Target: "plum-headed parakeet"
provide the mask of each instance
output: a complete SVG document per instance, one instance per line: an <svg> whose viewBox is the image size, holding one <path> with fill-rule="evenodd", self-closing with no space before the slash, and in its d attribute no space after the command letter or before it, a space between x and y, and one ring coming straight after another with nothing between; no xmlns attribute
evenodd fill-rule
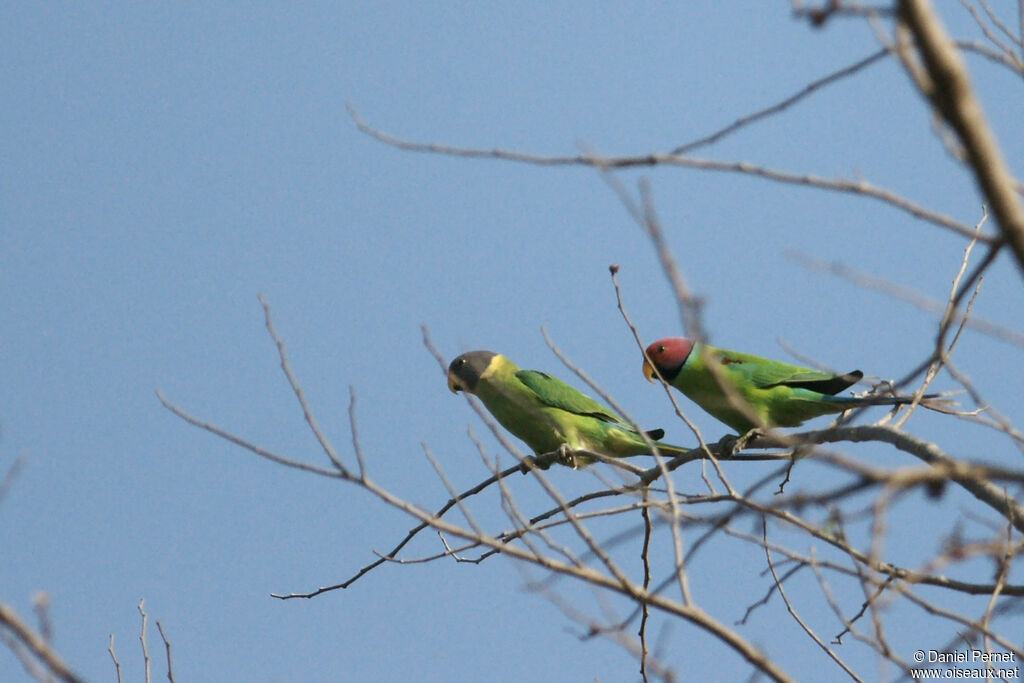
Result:
<svg viewBox="0 0 1024 683"><path fill-rule="evenodd" d="M867 405L898 405L912 403L911 397L881 396L857 397L835 395L860 381L864 374L859 370L839 375L714 347L682 337L660 339L647 347L643 371L648 380L654 381L655 371L667 382L682 392L708 413L742 434L756 427L795 427L812 418ZM712 374L709 363L717 368L718 381ZM923 406L936 395L924 396ZM761 424L750 418L757 416Z"/></svg>
<svg viewBox="0 0 1024 683"><path fill-rule="evenodd" d="M452 361L448 370L448 387L453 392L465 391L476 395L501 425L528 445L537 455L570 449L574 451L588 451L611 457L624 457L651 453L651 449L640 434L612 410L553 376L536 370L522 370L503 355L485 350L463 353ZM690 450L655 441L660 453L676 455ZM658 429L645 432L649 438L655 440L663 437L663 430Z"/></svg>

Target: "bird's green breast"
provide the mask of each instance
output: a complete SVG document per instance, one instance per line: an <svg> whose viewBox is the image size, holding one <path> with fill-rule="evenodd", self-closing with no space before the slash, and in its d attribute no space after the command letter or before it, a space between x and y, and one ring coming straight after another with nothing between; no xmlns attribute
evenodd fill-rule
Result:
<svg viewBox="0 0 1024 683"><path fill-rule="evenodd" d="M826 373L817 373L813 370L767 360L760 357L707 347L707 353L701 353L698 344L671 383L706 411L741 434L755 427L796 427L811 418L826 414L841 412L848 405L839 399L806 389L773 383L783 381L797 373L804 375L832 377ZM748 409L743 411L734 404L740 400ZM713 365L718 370L716 379L709 365ZM751 413L759 419L759 425L749 417Z"/></svg>
<svg viewBox="0 0 1024 683"><path fill-rule="evenodd" d="M580 414L546 401L518 378L519 368L499 354L482 375L475 393L501 425L528 445L538 455L555 451L564 444L575 450L587 450L615 457L634 455L649 452L642 439L628 428L589 414ZM610 410L580 394L568 403L576 402L588 409L596 406L602 414L612 414Z"/></svg>
<svg viewBox="0 0 1024 683"><path fill-rule="evenodd" d="M496 356L490 367L482 376L475 393L501 425L525 443L538 454L552 452L569 439L535 394L514 376L519 368L502 356Z"/></svg>
<svg viewBox="0 0 1024 683"><path fill-rule="evenodd" d="M767 393L745 382L737 381L738 371L730 366L750 361L746 358L733 360L718 353L713 349L697 343L672 384L706 411L741 434L756 426L741 410L734 406L735 402L742 401L765 419L761 409ZM709 367L709 363L714 364L717 370L717 378Z"/></svg>

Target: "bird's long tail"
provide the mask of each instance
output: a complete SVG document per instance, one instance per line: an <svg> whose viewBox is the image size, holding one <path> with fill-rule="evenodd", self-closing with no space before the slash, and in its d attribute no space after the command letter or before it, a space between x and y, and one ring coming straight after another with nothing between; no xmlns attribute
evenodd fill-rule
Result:
<svg viewBox="0 0 1024 683"><path fill-rule="evenodd" d="M830 397L830 402L852 408L860 406L885 405L895 406L900 405L908 405L914 402L914 396L890 395L856 397L850 396L836 396ZM922 407L942 413L956 413L957 401L949 398L950 393L933 393L923 395L918 404Z"/></svg>
<svg viewBox="0 0 1024 683"><path fill-rule="evenodd" d="M690 452L694 449L677 446L660 441L665 433L663 429L654 429L645 431L647 436L651 439L662 455L673 456Z"/></svg>
<svg viewBox="0 0 1024 683"><path fill-rule="evenodd" d="M654 444L658 449L661 455L670 457L691 452L693 448L682 447L655 440Z"/></svg>

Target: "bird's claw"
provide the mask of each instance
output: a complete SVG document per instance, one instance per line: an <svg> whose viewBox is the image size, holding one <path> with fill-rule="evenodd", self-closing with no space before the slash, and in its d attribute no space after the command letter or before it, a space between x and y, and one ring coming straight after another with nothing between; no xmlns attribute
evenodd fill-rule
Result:
<svg viewBox="0 0 1024 683"><path fill-rule="evenodd" d="M720 457L731 457L737 451L736 447L740 437L732 434L726 434L719 439L716 449Z"/></svg>
<svg viewBox="0 0 1024 683"><path fill-rule="evenodd" d="M554 451L536 456L527 456L522 459L520 466L520 472L524 474L534 469L547 471L553 463L558 463L574 469L578 469L586 465L588 461L584 451L578 452L569 446L563 443Z"/></svg>
<svg viewBox="0 0 1024 683"><path fill-rule="evenodd" d="M736 452L744 450L748 445L759 437L764 436L765 432L760 429L755 427L748 431L737 440L736 445Z"/></svg>
<svg viewBox="0 0 1024 683"><path fill-rule="evenodd" d="M557 450L558 456L558 462L575 470L581 466L574 450L567 445L569 444L562 443Z"/></svg>
<svg viewBox="0 0 1024 683"><path fill-rule="evenodd" d="M750 442L763 435L762 431L756 428L752 428L741 436L727 434L720 439L718 443L718 451L722 457L730 458L745 449Z"/></svg>

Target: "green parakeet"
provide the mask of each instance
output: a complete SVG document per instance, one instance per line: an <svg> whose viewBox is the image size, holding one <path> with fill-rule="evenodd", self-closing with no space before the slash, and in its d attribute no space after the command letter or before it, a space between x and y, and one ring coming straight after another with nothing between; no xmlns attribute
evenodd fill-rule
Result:
<svg viewBox="0 0 1024 683"><path fill-rule="evenodd" d="M452 361L448 370L448 387L453 392L465 391L476 395L500 424L525 443L538 455L568 449L575 451L588 451L611 457L623 457L652 453L642 436L612 410L551 375L535 370L522 370L502 355L483 349L462 354ZM676 455L690 450L655 441L660 453ZM650 439L657 440L663 436L663 430L657 429L645 432Z"/></svg>
<svg viewBox="0 0 1024 683"><path fill-rule="evenodd" d="M860 381L864 374L858 370L842 375L838 375L710 346L685 338L664 338L647 346L643 371L648 380L654 381L655 371L667 382L682 392L704 410L742 435L754 427L795 427L812 418L867 405L897 405L911 403L910 397L890 396L856 397L835 395ZM713 363L719 372L721 384L712 376L708 363ZM927 405L936 395L924 396L923 405ZM750 416L756 416L762 424L756 423ZM742 411L737 405L746 406Z"/></svg>

